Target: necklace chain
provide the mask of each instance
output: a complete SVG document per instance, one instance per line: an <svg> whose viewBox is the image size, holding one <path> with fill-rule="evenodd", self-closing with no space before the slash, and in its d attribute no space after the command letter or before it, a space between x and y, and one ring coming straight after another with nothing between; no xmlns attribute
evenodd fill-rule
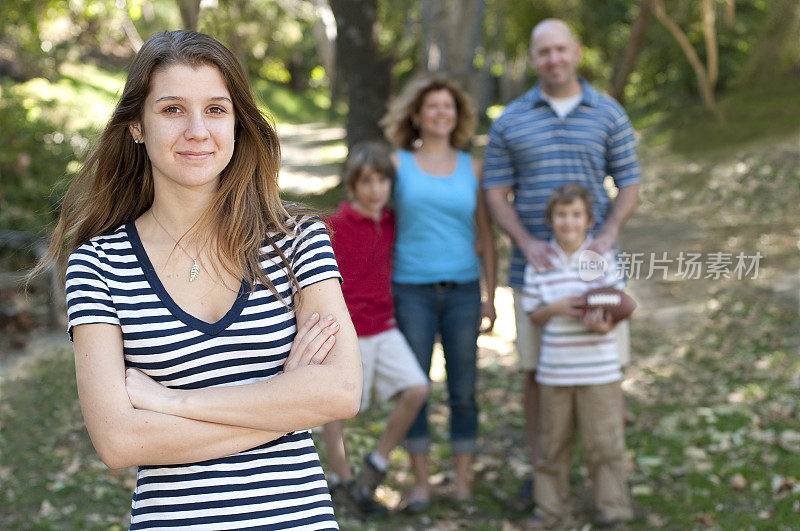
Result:
<svg viewBox="0 0 800 531"><path fill-rule="evenodd" d="M175 243L183 252L193 260L193 264L190 269L189 274L189 282L193 282L199 274L200 270L196 257L192 256L172 235L157 218L152 208L151 207L150 212L153 218L160 227Z"/></svg>

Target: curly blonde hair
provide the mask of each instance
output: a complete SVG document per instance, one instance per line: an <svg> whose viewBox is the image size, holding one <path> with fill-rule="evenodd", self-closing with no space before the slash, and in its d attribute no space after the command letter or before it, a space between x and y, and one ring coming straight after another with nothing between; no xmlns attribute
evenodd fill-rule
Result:
<svg viewBox="0 0 800 531"><path fill-rule="evenodd" d="M451 135L450 142L454 148L463 148L467 147L473 135L477 121L477 115L471 100L465 91L453 80L445 77L434 75L426 75L414 79L390 102L388 112L379 122L383 129L386 139L399 148L411 150L419 136L418 127L413 124L413 116L419 112L425 97L430 92L442 90L448 90L454 98L457 111L456 127Z"/></svg>

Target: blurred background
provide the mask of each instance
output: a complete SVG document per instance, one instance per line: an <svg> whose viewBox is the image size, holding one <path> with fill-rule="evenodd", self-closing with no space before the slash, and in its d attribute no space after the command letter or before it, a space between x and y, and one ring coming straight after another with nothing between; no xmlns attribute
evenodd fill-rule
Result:
<svg viewBox="0 0 800 531"><path fill-rule="evenodd" d="M632 323L634 359L624 381L632 417L628 432L632 489L640 513L634 527L791 529L800 520L800 319L800 229L800 2L793 0L203 0L1 0L0 5L0 528L125 528L134 471L108 471L92 452L77 405L70 345L64 340L63 279L51 272L34 281L26 295L20 287L53 226L61 196L114 107L132 56L151 34L170 29L192 29L211 34L230 47L245 65L262 108L276 120L284 157L280 181L284 196L328 211L340 201L339 166L353 142L382 136L377 124L391 95L420 71L441 72L454 77L473 96L482 117L472 151L480 157L491 120L536 81L526 62L530 31L544 17L564 18L584 44L580 75L624 104L636 128L643 167L642 203L622 235L623 249L676 259L682 253L760 256L757 273L681 277L675 261L667 273L633 280L629 287L641 305ZM418 519L397 514L379 525L344 520L343 529L512 529L521 518L505 505L528 472L522 435L521 380L514 366L513 325L507 287L498 290L498 326L481 340L481 446L476 466L476 501L468 508L439 504ZM356 460L380 431L385 411L377 409L354 421L348 435ZM379 495L391 505L398 502L409 474L401 450L392 456L397 473ZM434 367L434 393L441 393L441 366ZM445 491L451 479L444 472L434 478ZM446 444L433 459L449 459ZM505 258L509 242L499 234Z"/></svg>

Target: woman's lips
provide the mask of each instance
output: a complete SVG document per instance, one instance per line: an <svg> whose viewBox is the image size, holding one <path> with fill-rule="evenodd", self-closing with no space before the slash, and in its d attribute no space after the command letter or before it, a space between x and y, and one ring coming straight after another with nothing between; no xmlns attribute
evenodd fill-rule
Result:
<svg viewBox="0 0 800 531"><path fill-rule="evenodd" d="M203 160L211 156L214 152L204 151L182 151L177 154L184 158L191 160Z"/></svg>

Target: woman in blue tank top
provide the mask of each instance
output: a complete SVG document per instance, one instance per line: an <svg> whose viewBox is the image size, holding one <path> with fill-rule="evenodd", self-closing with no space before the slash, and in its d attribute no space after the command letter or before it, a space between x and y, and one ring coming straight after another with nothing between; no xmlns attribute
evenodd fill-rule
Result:
<svg viewBox="0 0 800 531"><path fill-rule="evenodd" d="M450 439L455 467L455 499L461 502L471 498L471 470L477 435L477 409L475 394L477 339L479 332L492 330L495 317L496 255L493 233L481 188L482 164L465 151L474 130L476 117L467 95L451 80L439 77L424 77L409 84L393 102L382 122L387 139L400 149L393 156L399 173L393 197L397 218L397 230L393 268L393 292L397 322L426 373L430 371L432 353L436 335L440 336L444 354L450 410ZM431 497L428 468L429 460L429 440L427 411L424 406L407 435L406 448L410 454L416 483L407 499L407 509L411 512L425 510ZM485 296L481 296L481 269L484 275Z"/></svg>

